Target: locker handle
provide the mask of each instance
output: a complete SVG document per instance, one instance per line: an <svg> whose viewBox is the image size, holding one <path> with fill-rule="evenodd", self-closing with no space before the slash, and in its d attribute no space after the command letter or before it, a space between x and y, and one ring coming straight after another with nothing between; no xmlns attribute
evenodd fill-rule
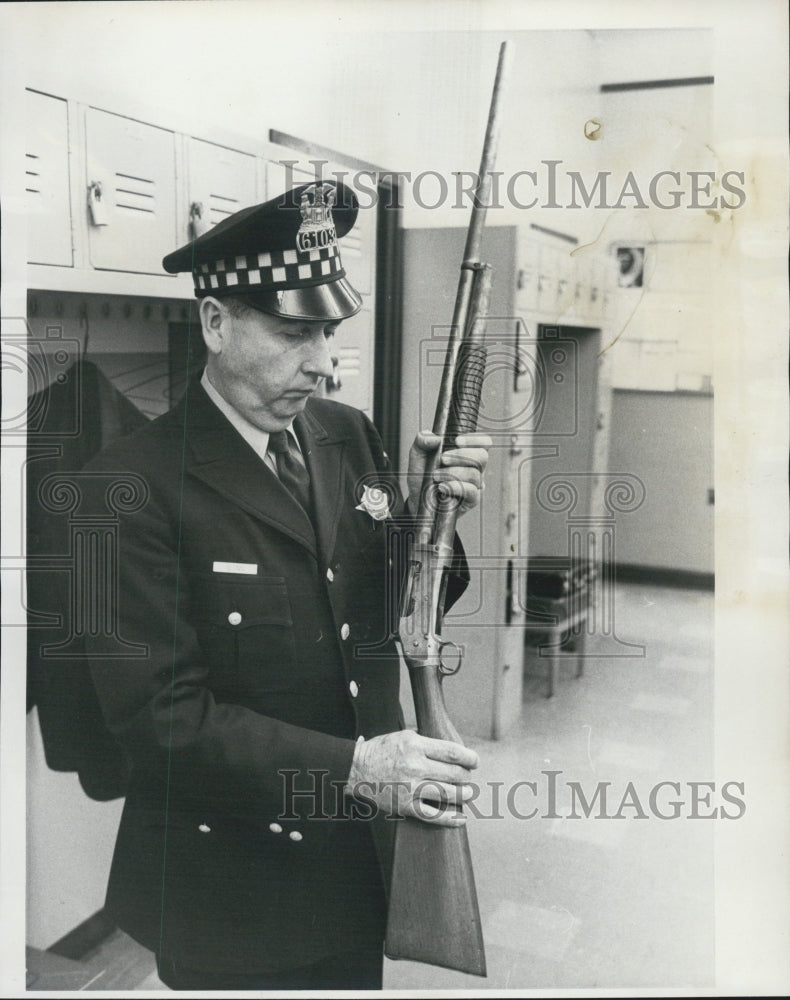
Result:
<svg viewBox="0 0 790 1000"><path fill-rule="evenodd" d="M342 388L342 382L338 373L339 369L339 360L336 356L332 356L333 374L326 379L326 390L328 393L338 391Z"/></svg>
<svg viewBox="0 0 790 1000"><path fill-rule="evenodd" d="M195 239L201 236L210 228L207 222L204 218L204 207L202 202L196 201L191 203L189 213L189 223L191 231L191 237Z"/></svg>
<svg viewBox="0 0 790 1000"><path fill-rule="evenodd" d="M99 181L92 181L88 187L88 206L93 227L107 226L109 223L105 204L102 199L102 183Z"/></svg>

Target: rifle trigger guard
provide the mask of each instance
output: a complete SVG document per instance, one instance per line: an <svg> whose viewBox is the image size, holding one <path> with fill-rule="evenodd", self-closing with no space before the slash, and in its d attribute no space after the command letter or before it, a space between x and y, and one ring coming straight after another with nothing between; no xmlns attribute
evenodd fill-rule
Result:
<svg viewBox="0 0 790 1000"><path fill-rule="evenodd" d="M462 659L460 647L454 641L448 640L440 643L438 653L439 669L443 676L451 676L455 674L460 670L462 663ZM457 661L454 666L446 664L444 657L446 648L451 646L457 655Z"/></svg>

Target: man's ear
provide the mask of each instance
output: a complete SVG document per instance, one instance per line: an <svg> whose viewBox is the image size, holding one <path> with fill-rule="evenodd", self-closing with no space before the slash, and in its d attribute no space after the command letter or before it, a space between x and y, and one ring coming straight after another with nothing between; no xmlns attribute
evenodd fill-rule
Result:
<svg viewBox="0 0 790 1000"><path fill-rule="evenodd" d="M209 296L200 299L199 312L204 340L210 353L217 354L221 352L229 334L229 326L231 322L231 317L218 300Z"/></svg>

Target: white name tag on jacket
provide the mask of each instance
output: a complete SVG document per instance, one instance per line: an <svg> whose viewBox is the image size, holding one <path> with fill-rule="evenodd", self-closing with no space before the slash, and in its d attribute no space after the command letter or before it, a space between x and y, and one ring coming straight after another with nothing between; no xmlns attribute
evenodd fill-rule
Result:
<svg viewBox="0 0 790 1000"><path fill-rule="evenodd" d="M258 571L258 564L252 564L218 561L213 562L213 572L218 573L224 573L250 575L257 575Z"/></svg>

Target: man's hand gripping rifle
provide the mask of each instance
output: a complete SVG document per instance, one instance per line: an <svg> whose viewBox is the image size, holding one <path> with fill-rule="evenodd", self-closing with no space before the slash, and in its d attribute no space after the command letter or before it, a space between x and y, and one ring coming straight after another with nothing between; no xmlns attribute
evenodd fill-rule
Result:
<svg viewBox="0 0 790 1000"><path fill-rule="evenodd" d="M434 477L443 450L454 446L456 437L476 431L486 360L484 337L491 285L491 268L480 261L480 250L500 125L499 103L509 58L508 43L502 43L482 156L432 433L442 438L442 446L427 458L399 621L399 640L409 670L419 734L459 743L460 739L448 715L442 691L442 677L460 669L458 648L442 639L442 622L448 569L452 560L459 499L443 497ZM431 825L409 817L398 822L385 952L391 958L406 958L486 976L485 953L466 828ZM456 665L448 664L449 646L453 646Z"/></svg>

